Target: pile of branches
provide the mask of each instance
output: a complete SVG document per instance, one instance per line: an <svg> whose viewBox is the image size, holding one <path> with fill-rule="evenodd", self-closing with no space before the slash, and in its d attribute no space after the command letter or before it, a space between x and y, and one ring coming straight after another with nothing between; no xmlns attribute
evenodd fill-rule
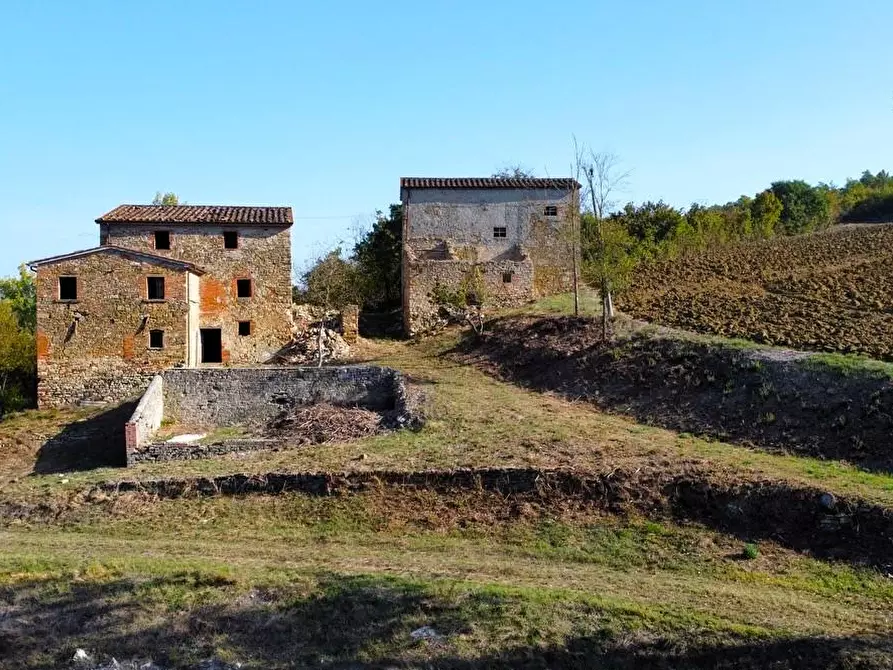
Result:
<svg viewBox="0 0 893 670"><path fill-rule="evenodd" d="M354 440L383 432L385 428L382 415L374 411L357 407L343 407L325 403L289 407L268 424L268 433L277 437L288 438L289 442L300 444L321 444Z"/></svg>

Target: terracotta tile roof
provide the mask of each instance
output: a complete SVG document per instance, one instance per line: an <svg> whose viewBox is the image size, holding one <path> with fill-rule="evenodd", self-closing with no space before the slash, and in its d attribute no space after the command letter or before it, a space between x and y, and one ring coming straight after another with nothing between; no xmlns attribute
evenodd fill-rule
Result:
<svg viewBox="0 0 893 670"><path fill-rule="evenodd" d="M563 190L567 189L580 188L580 184L571 178L438 178L416 177L402 177L401 182L401 188L471 189L556 189Z"/></svg>
<svg viewBox="0 0 893 670"><path fill-rule="evenodd" d="M185 205L133 205L123 204L98 218L96 223L184 223L278 225L293 225L292 207L239 206Z"/></svg>
<svg viewBox="0 0 893 670"><path fill-rule="evenodd" d="M27 266L32 269L41 266L74 259L98 253L113 253L158 265L172 267L176 269L188 271L198 274L205 274L204 269L192 263L176 259L113 245L103 245L95 247L27 262Z"/></svg>

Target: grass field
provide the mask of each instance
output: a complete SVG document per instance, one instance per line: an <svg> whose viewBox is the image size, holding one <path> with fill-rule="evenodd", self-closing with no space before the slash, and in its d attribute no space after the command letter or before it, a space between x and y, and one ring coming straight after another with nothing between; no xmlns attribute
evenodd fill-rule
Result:
<svg viewBox="0 0 893 670"><path fill-rule="evenodd" d="M756 543L703 526L636 515L609 515L582 504L538 506L486 491L441 492L396 487L325 497L292 494L161 499L145 494L99 494L89 488L100 481L217 475L237 472L418 470L509 466L572 469L579 472L692 466L735 480L772 479L893 506L893 477L840 463L767 453L639 424L623 415L600 413L590 404L525 390L446 357L460 335L452 332L416 343L366 342L360 355L401 369L427 390L429 422L421 432L399 432L357 441L212 460L141 465L130 469L96 467L94 454L74 470L31 475L45 442L72 420L87 419L97 410L27 412L0 423L0 505L23 507L0 522L0 668L65 667L80 647L98 659L152 659L162 667L191 667L208 658L252 668L305 667L703 667L889 667L893 659L893 581L881 572L857 564L819 560L767 540ZM564 298L524 311L558 313L568 307Z"/></svg>

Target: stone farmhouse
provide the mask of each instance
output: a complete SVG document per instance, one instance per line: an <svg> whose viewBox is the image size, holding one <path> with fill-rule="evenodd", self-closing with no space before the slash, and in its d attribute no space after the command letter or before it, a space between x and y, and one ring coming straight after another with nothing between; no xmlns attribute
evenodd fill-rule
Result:
<svg viewBox="0 0 893 670"><path fill-rule="evenodd" d="M439 287L455 288L467 281L470 273L479 271L489 305L502 307L513 306L547 295L569 291L573 282L573 217L579 206L580 184L570 178L402 178L403 233L402 281L404 327L409 336L425 330L437 315L438 309L434 296Z"/></svg>
<svg viewBox="0 0 893 670"><path fill-rule="evenodd" d="M291 253L290 230L294 218L290 207L121 205L97 219L100 246L31 262L29 266L36 272L37 314L38 404L43 407L80 403L116 401L142 393L155 373L171 367L263 364L290 341L291 333Z"/></svg>

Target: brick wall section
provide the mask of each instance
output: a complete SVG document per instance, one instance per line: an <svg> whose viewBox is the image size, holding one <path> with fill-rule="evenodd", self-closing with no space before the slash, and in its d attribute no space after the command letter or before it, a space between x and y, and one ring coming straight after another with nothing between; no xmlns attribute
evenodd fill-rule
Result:
<svg viewBox="0 0 893 670"><path fill-rule="evenodd" d="M161 425L164 413L163 379L157 374L152 380L137 406L132 416L125 425L125 442L128 466L131 463L132 454L150 441L151 438Z"/></svg>
<svg viewBox="0 0 893 670"><path fill-rule="evenodd" d="M187 356L187 318L186 271L134 260L110 253L99 253L38 267L36 278L38 337L38 402L40 407L62 406L86 401L115 402L137 395L145 389L154 374L168 367L185 364ZM59 276L76 276L78 280L78 297L76 302L59 301ZM166 299L162 302L148 302L146 284L148 276L164 276ZM155 329L164 330L164 349L149 349L149 331Z"/></svg>
<svg viewBox="0 0 893 670"><path fill-rule="evenodd" d="M102 234L107 243L191 262L207 271L200 279L199 327L204 328L220 328L224 352L224 361L235 365L252 365L269 361L272 355L289 342L291 331L291 249L289 228L282 226L238 226L159 224L101 224ZM240 278L251 279L254 293L251 298L237 298L236 280ZM170 250L154 249L154 234L156 230L170 231ZM238 232L238 249L225 249L223 231ZM238 321L251 321L253 331L247 336L238 335Z"/></svg>
<svg viewBox="0 0 893 670"><path fill-rule="evenodd" d="M489 306L496 308L513 306L540 297L571 290L573 283L573 247L571 223L576 206L574 191L557 189L417 189L404 189L401 194L404 210L403 299L405 329L410 336L422 331L435 320L437 309L430 300L430 291L437 282L460 283L470 265L478 264L484 275L489 291ZM514 271L516 278L510 286L501 286L504 271ZM556 206L557 215L545 216L546 206ZM505 237L494 237L494 228L505 228Z"/></svg>
<svg viewBox="0 0 893 670"><path fill-rule="evenodd" d="M326 402L338 405L358 406L379 410L395 409L396 386L403 383L402 376L393 369L373 366L318 367L299 367L174 369L163 372L165 417L189 425L213 427L238 425L261 426L290 406Z"/></svg>

